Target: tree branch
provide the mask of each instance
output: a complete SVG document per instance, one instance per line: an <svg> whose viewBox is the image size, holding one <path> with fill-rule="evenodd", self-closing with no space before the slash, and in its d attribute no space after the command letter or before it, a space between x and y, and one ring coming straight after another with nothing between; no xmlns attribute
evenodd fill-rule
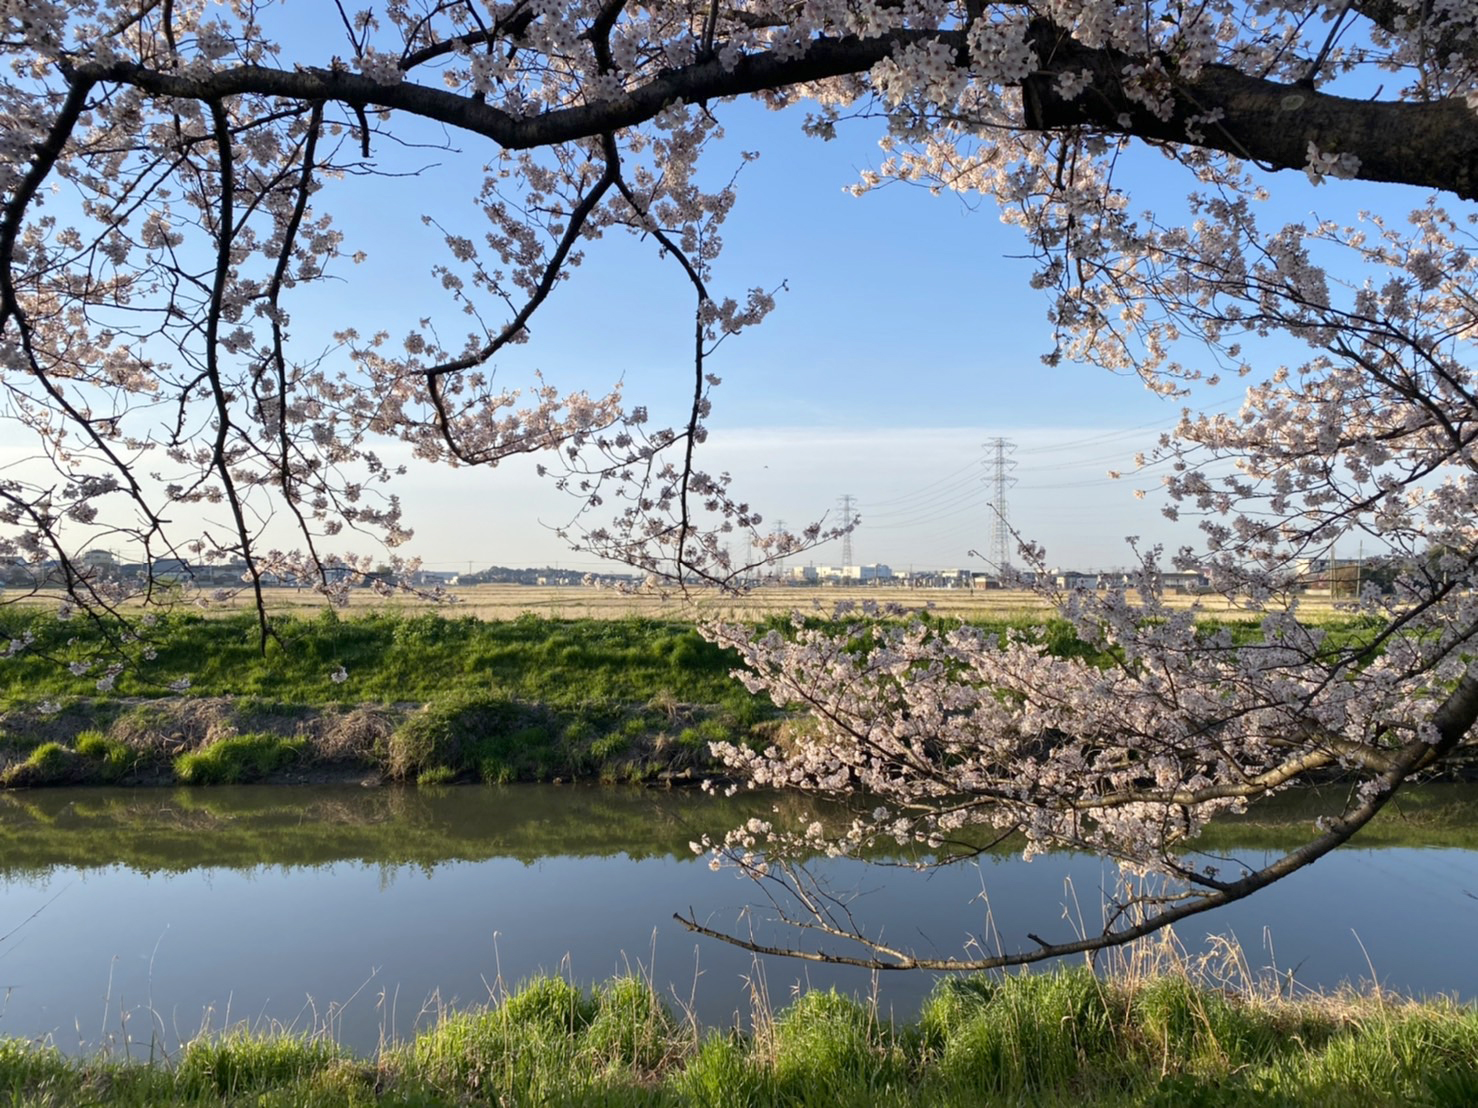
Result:
<svg viewBox="0 0 1478 1108"><path fill-rule="evenodd" d="M1083 125L1143 139L1215 149L1274 168L1306 168L1311 142L1322 152L1352 155L1360 160L1353 175L1359 179L1408 184L1450 191L1466 199L1478 198L1478 118L1459 98L1432 103L1400 103L1353 99L1327 94L1301 84L1286 84L1251 76L1225 65L1208 65L1192 80L1174 74L1173 62L1162 58L1172 76L1168 94L1173 109L1164 119L1127 93L1122 79L1126 69L1146 61L1116 50L1087 48L1047 20L1032 23L1032 41L1041 66L1022 85L1026 125L1031 130L1054 131ZM1090 75L1089 87L1072 99L1059 92L1058 78L1085 71Z"/></svg>

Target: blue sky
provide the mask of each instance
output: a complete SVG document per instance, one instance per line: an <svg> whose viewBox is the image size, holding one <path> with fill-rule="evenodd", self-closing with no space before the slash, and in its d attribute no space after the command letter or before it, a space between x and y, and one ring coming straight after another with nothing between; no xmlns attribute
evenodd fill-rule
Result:
<svg viewBox="0 0 1478 1108"><path fill-rule="evenodd" d="M711 290L740 297L749 286L787 287L766 324L725 342L708 367L722 377L702 466L734 474L736 489L771 519L797 526L831 512L843 492L855 496L863 522L852 543L857 560L918 567L968 564L968 550L990 548L986 441L1004 435L1019 446L1010 517L1025 536L1044 543L1053 564L1104 568L1129 562L1128 534L1174 546L1195 540L1195 528L1160 517L1155 475L1109 480L1178 418L1183 402L1155 397L1136 379L1085 366L1041 364L1052 344L1044 295L1030 290L1024 242L988 201L895 184L859 198L844 191L879 158L877 121L850 123L828 144L801 134L801 112L773 113L745 102L716 106L729 136L705 154L708 174L727 178L748 149L762 154L743 168ZM321 285L294 308L293 337L310 348L330 346L333 331L350 324L367 334L383 325L396 341L422 316L436 317L443 335L458 336L467 326L429 272L442 255L439 232L422 224L423 212L465 235L481 235L474 200L484 154L469 137L422 130L412 137L448 142L455 150L398 148L380 136L374 154L386 170L423 169L417 176L335 180L314 199L346 232L345 251L367 250L364 266L339 265L341 280ZM556 386L601 391L620 378L629 402L649 405L658 419L679 420L691 388L691 290L675 264L632 236L612 234L587 246L585 262L534 317L531 341L498 360L499 380L521 386L537 368ZM492 470L448 472L415 466L398 487L417 536L408 549L433 567L544 563L594 567L553 536L573 506L519 461ZM1175 205L1185 177L1152 152L1127 159L1136 174L1133 209ZM1372 201L1370 186L1310 188L1301 174L1284 172L1273 180L1289 211ZM1220 407L1237 403L1238 389L1226 387L1203 402ZM823 563L841 560L839 541L807 557Z"/></svg>
<svg viewBox="0 0 1478 1108"><path fill-rule="evenodd" d="M792 527L832 511L842 492L855 495L864 521L853 542L855 558L902 567L964 565L970 549L988 549L991 527L984 442L1000 435L1017 442L1018 482L1009 501L1012 520L1063 565L1117 566L1130 560L1126 534L1174 544L1194 539L1193 531L1164 522L1154 501L1133 496L1156 478L1109 480L1178 417L1182 404L1152 396L1138 381L1086 366L1041 364L1052 344L1044 295L1030 290L1023 241L988 201L895 184L859 198L844 191L879 157L876 122L855 123L829 144L800 134L801 114L738 104L720 108L729 137L706 155L712 174L730 174L746 148L762 153L739 174L739 201L723 228L725 249L715 268L713 292L741 297L749 286L787 286L766 323L725 342L708 366L721 377L704 465L732 473L742 496ZM500 380L521 385L538 368L555 385L599 390L621 378L628 398L669 419L679 419L691 385L691 291L680 271L649 244L615 233L587 247L586 261L534 317L530 342L498 360ZM346 247L371 254L364 266L340 269L349 284L320 291L323 315L375 320L396 336L420 314L450 315L427 273L438 256L439 236L418 219L430 207L444 224L467 232L479 153L454 136L463 153L417 155L444 163L415 179L339 182L320 195L348 235ZM433 567L540 562L595 565L563 547L547 526L562 523L572 507L516 461L489 472L413 472L401 489L417 536L410 549ZM297 309L296 336L335 328ZM840 542L803 558L839 562Z"/></svg>

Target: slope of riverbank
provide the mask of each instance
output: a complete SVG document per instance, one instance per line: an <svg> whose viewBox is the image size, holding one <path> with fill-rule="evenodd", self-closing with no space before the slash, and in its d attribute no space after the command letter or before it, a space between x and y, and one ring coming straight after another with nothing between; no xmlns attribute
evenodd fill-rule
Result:
<svg viewBox="0 0 1478 1108"><path fill-rule="evenodd" d="M530 617L504 622L425 616L374 615L341 621L328 612L308 620L284 619L263 653L249 617L173 617L156 625L149 663L120 673L104 696L86 654L85 630L31 613L6 613L11 638L30 633L33 642L0 668L0 786L343 781L688 780L709 767L708 743L716 739L769 740L781 725L781 713L729 676L734 660L687 626L649 621L561 621Z"/></svg>
<svg viewBox="0 0 1478 1108"><path fill-rule="evenodd" d="M500 622L444 615L377 613L342 619L328 609L310 617L280 617L264 649L252 616L172 614L156 620L146 642L113 644L103 628L24 607L0 610L0 634L13 648L0 662L0 789L73 784L163 784L508 781L694 782L715 772L708 745L719 739L760 744L783 740L790 727L805 726L733 678L736 657L706 641L692 625L639 618L562 620L527 615ZM1030 628L1053 654L1094 656L1065 623L993 622L992 629ZM1260 632L1251 622L1230 625L1238 639L1251 642ZM1330 641L1359 633L1359 625L1330 625ZM131 653L136 663L122 667L116 659Z"/></svg>

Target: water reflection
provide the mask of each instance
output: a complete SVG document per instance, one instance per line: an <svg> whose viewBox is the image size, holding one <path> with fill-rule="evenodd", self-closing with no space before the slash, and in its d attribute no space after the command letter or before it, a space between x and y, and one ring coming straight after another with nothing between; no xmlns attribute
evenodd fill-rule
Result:
<svg viewBox="0 0 1478 1108"><path fill-rule="evenodd" d="M762 959L691 935L670 919L689 908L714 927L746 927L753 886L727 872L713 873L687 849L688 841L771 809L775 798L744 795L725 802L699 796L564 788L456 789L437 794L378 790L252 788L171 792L62 790L0 797L0 866L5 892L0 948L0 1035L52 1035L65 1050L112 1041L175 1043L209 1022L276 1023L307 1030L327 1023L355 1049L370 1050L385 1036L404 1036L443 1006L482 1002L495 989L538 972L564 972L584 984L639 967L709 1024L742 1019L758 986L779 1006L794 987L834 985L860 994L876 990L885 1008L907 1017L933 983L927 974L887 974ZM1275 963L1304 983L1327 987L1376 974L1394 989L1478 997L1478 970L1450 952L1464 949L1478 922L1478 850L1401 846L1340 851L1279 886L1178 929L1188 948L1201 949L1207 932L1234 934L1257 965ZM1002 853L973 864L925 874L833 861L824 870L834 887L855 893L853 908L875 933L921 952L955 956L967 942L1016 945L1029 929L1055 940L1096 924L1099 895L1118 875L1094 857L1057 854L1027 863ZM1264 825L1239 852L1255 862ZM792 797L779 802L809 816L812 807Z"/></svg>

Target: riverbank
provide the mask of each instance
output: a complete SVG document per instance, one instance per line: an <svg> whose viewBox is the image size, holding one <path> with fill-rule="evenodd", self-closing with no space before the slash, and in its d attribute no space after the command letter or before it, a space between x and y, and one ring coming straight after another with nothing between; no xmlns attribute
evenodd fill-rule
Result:
<svg viewBox="0 0 1478 1108"><path fill-rule="evenodd" d="M62 620L31 606L0 610L0 636L15 647L0 663L0 789L68 785L207 785L254 782L293 783L607 782L694 784L718 770L708 749L716 739L766 746L803 724L731 676L738 658L704 640L691 624L641 618L560 620L528 615L499 622L455 615L376 612L345 619L326 609L311 617L281 616L264 651L251 615L169 614L156 619L145 642L113 645L102 628L77 620ZM1030 618L987 625L1038 632L1048 650L1059 655L1093 655L1066 624ZM1331 642L1360 633L1359 624L1328 625ZM1254 622L1228 625L1241 642L1260 634ZM137 663L115 670L118 648L135 654Z"/></svg>
<svg viewBox="0 0 1478 1108"><path fill-rule="evenodd" d="M239 1030L201 1036L170 1058L143 1042L115 1043L96 1055L69 1058L45 1044L0 1041L0 1086L12 1104L371 1106L497 1104L779 1106L933 1105L944 1108L995 1103L1018 1105L1470 1105L1478 1101L1478 1011L1439 1000L1417 1004L1368 993L1286 997L1265 989L1229 989L1179 971L1124 974L1106 981L1082 970L941 981L914 1024L890 1024L865 1005L831 992L806 992L776 1014L758 996L751 1032L702 1030L637 978L616 979L587 994L559 978L538 979L489 1007L442 1016L408 1042L387 1044L373 1057L356 1057L324 1035Z"/></svg>
<svg viewBox="0 0 1478 1108"><path fill-rule="evenodd" d="M453 691L426 703L314 705L255 697L79 698L60 704L27 705L0 713L0 790L66 785L420 784L598 781L692 786L716 769L708 747L715 738L760 741L782 732L784 721L753 718L768 715L762 708L738 713L723 704L692 704L659 697L643 702L597 701L574 704L521 699L497 692Z"/></svg>
<svg viewBox="0 0 1478 1108"><path fill-rule="evenodd" d="M145 642L128 645L139 661L114 673L115 647L94 624L57 618L35 607L0 608L0 639L25 645L0 662L0 790L63 785L281 783L616 782L694 784L718 769L708 749L716 739L765 745L783 738L792 721L766 698L751 694L732 674L738 657L704 640L692 624L640 618L562 620L530 615L500 621L443 613L372 612L348 618L325 609L310 617L279 616L264 650L252 615L174 613L156 618ZM1074 649L1065 625L1052 631L1056 647Z"/></svg>
<svg viewBox="0 0 1478 1108"><path fill-rule="evenodd" d="M86 629L33 612L8 611L1 631L11 639L32 636L27 648L0 665L0 788L74 784L164 784L509 781L691 782L712 768L708 745L716 739L771 742L784 726L782 713L729 676L735 660L686 625L638 619L565 621L528 617L507 621L380 614L341 620L329 611L309 619L283 618L263 653L250 617L163 617L152 630L148 663L121 672L101 696Z"/></svg>

